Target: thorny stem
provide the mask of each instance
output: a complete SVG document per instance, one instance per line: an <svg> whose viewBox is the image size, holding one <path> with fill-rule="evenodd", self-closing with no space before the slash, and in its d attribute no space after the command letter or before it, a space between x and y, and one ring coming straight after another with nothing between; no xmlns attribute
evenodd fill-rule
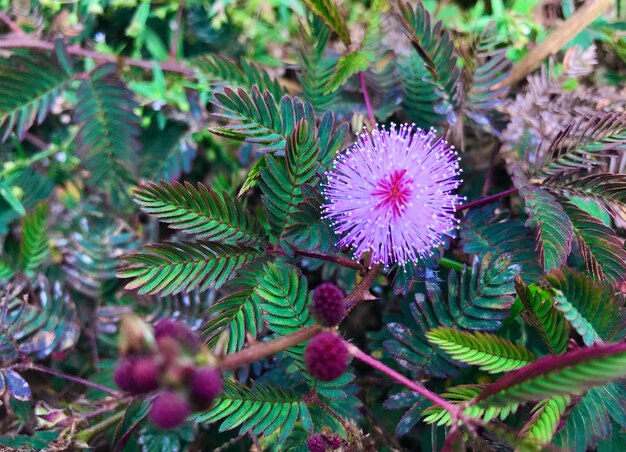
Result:
<svg viewBox="0 0 626 452"><path fill-rule="evenodd" d="M370 127L374 127L376 123L372 106L369 94L367 88L364 73L359 71L359 77L364 99L367 112L368 118L370 125Z"/></svg>
<svg viewBox="0 0 626 452"><path fill-rule="evenodd" d="M122 397L119 392L100 384L75 376L50 368L32 363L19 363L11 366L11 369L22 370L31 370L48 374L89 387L99 390L116 397Z"/></svg>
<svg viewBox="0 0 626 452"><path fill-rule="evenodd" d="M288 335L266 342L259 342L247 348L235 353L225 356L220 365L223 370L233 370L239 367L273 355L307 340L320 333L323 329L317 325L312 325ZM369 291L372 284L380 269L380 266L373 266L365 275L352 292L345 298L346 310L349 312L359 301L371 299L373 298Z"/></svg>
<svg viewBox="0 0 626 452"><path fill-rule="evenodd" d="M456 212L479 207L480 207L515 193L518 190L515 186L506 190L489 196L483 197L478 199L461 205L456 208Z"/></svg>

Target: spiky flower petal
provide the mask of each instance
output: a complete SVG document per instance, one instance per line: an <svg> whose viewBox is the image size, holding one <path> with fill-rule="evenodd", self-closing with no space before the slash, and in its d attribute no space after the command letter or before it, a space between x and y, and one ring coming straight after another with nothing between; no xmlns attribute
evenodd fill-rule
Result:
<svg viewBox="0 0 626 452"><path fill-rule="evenodd" d="M431 254L432 247L441 244L443 235L450 235L458 222L454 217L455 208L461 201L460 197L452 193L462 183L458 177L460 172L456 151L443 140L436 137L433 130L427 131L405 124L397 128L393 123L389 130L376 128L370 133L364 131L352 147L336 158L333 170L328 172L324 192L327 202L323 208L324 216L331 221L334 230L341 237L338 246L348 246L354 249L354 257L358 259L366 252L371 251L371 262L389 265L396 263L403 265Z"/></svg>

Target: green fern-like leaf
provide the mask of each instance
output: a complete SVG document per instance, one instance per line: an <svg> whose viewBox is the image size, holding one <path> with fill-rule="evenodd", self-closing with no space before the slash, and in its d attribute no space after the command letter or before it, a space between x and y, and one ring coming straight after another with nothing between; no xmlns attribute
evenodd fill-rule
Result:
<svg viewBox="0 0 626 452"><path fill-rule="evenodd" d="M589 272L597 279L605 279L613 284L617 284L626 281L626 251L622 242L616 235L615 231L573 204L565 201L563 207L573 224L575 233L583 259Z"/></svg>
<svg viewBox="0 0 626 452"><path fill-rule="evenodd" d="M626 376L626 344L604 344L576 350L557 356L545 356L522 368L511 372L485 388L474 400L479 406L488 407L500 407L530 401L539 401L559 395L579 395L595 386L601 386Z"/></svg>
<svg viewBox="0 0 626 452"><path fill-rule="evenodd" d="M114 195L126 194L128 182L134 180L139 164L139 153L141 145L138 138L140 133L139 118L133 111L138 105L134 99L132 93L116 75L116 65L106 64L97 68L80 85L77 92L77 105L74 114L79 127L75 141L75 146L85 165L91 174L90 184Z"/></svg>
<svg viewBox="0 0 626 452"><path fill-rule="evenodd" d="M506 255L492 262L491 255L486 255L481 266L478 259L474 260L471 273L465 268L461 273L460 280L456 272L451 271L448 280L448 297L446 298L435 282L426 282L428 298L418 293L415 297L415 303L409 306L410 313L414 321L411 328L406 326L402 320L388 322L387 328L393 339L384 341L384 348L400 365L416 375L425 374L442 377L458 373L459 364L438 348L428 343L426 337L427 332L441 326L464 330L497 330L502 326L503 320L509 316L509 309L513 302L513 279L518 270L518 266L512 265Z"/></svg>
<svg viewBox="0 0 626 452"><path fill-rule="evenodd" d="M191 243L187 242L177 243L168 243L148 245L143 247L146 252L127 255L123 258L129 264L117 272L119 278L132 278L131 282L127 283L126 290L139 289L139 294L154 294L159 293L166 295L179 293L199 286L201 292L211 287L219 287L230 277L234 270L261 256L263 252L251 247L227 245L209 242L203 242Z"/></svg>
<svg viewBox="0 0 626 452"><path fill-rule="evenodd" d="M532 417L522 430L522 435L528 439L535 440L540 444L545 444L550 443L558 428L562 418L566 412L571 400L570 396L565 395L550 398L541 402L534 407Z"/></svg>
<svg viewBox="0 0 626 452"><path fill-rule="evenodd" d="M405 95L404 102L410 119L420 125L433 125L426 122L435 115L447 115L452 112L460 72L456 65L457 57L450 34L443 29L442 22L437 22L433 27L430 15L421 3L417 3L414 8L403 2L398 2L398 8L396 14L412 42L413 46L422 62L424 70L420 68L419 63L416 59L409 65L405 65L402 76L405 89ZM424 111L424 116L412 116L411 108L418 108ZM417 106L421 103L422 107Z"/></svg>
<svg viewBox="0 0 626 452"><path fill-rule="evenodd" d="M303 201L299 202L290 218L290 223L285 229L285 238L299 249L304 250L315 250L319 252L327 252L334 248L336 239L332 230L322 218L321 206L324 202L322 195L317 189L307 185L302 186Z"/></svg>
<svg viewBox="0 0 626 452"><path fill-rule="evenodd" d="M238 123L209 129L216 134L241 141L245 141L261 145L264 149L273 150L279 150L285 147L285 137L291 134L297 123L303 119L310 124L314 124L314 112L312 106L308 103L302 103L299 99L285 96L278 105L270 92L263 93L255 86L251 89L250 96L243 88L236 91L226 87L223 93L216 93L215 98L224 111L223 116Z"/></svg>
<svg viewBox="0 0 626 452"><path fill-rule="evenodd" d="M22 224L22 240L20 246L20 268L26 275L31 275L40 270L40 266L48 256L50 252L47 229L48 223L48 206L46 202L42 202L25 218Z"/></svg>
<svg viewBox="0 0 626 452"><path fill-rule="evenodd" d="M263 275L258 280L258 286L255 293L256 301L261 305L265 315L265 320L272 331L281 335L287 335L301 328L313 324L313 319L309 316L308 305L311 297L308 292L306 279L292 266L280 264L267 264ZM300 361L305 344L299 344L287 350Z"/></svg>
<svg viewBox="0 0 626 452"><path fill-rule="evenodd" d="M578 401L567 416L565 425L555 436L553 441L555 445L569 451L578 452L584 452L588 450L594 450L600 440L610 437L612 432L620 429L614 428L618 425L622 429L626 427L626 388L623 382L617 382L601 387L593 388ZM603 449L609 451L612 449Z"/></svg>
<svg viewBox="0 0 626 452"><path fill-rule="evenodd" d="M84 295L100 301L104 305L110 300L115 298L115 293L120 285L115 276L116 268L119 262L119 256L136 249L141 244L135 234L128 231L128 227L120 222L111 221L109 217L101 218L102 206L96 206L84 205L82 210L75 209L75 220L71 227L68 241L60 244L60 249L63 255L63 270L67 281L72 288Z"/></svg>
<svg viewBox="0 0 626 452"><path fill-rule="evenodd" d="M525 321L537 331L552 354L560 354L566 351L569 337L569 325L562 312L556 309L552 300L552 296L548 290L545 290L536 285L526 286L519 276L515 280L516 289L520 300L524 306L524 310L521 314Z"/></svg>
<svg viewBox="0 0 626 452"><path fill-rule="evenodd" d="M191 138L189 130L183 122L169 120L164 127L160 128L157 121L153 121L148 128L142 129L141 140L142 145L140 175L143 180L177 180L182 174L191 172L191 165L197 153L197 147Z"/></svg>
<svg viewBox="0 0 626 452"><path fill-rule="evenodd" d="M2 260L0 260L0 282L3 282L8 280L14 275L14 271L12 267L6 261Z"/></svg>
<svg viewBox="0 0 626 452"><path fill-rule="evenodd" d="M510 263L510 258L506 255L501 256L494 260L488 253L481 261L475 259L470 273L465 267L459 278L456 272L451 271L448 280L448 296L445 300L441 291L436 283L426 282L429 301L417 299L418 305L423 317L424 322L432 328L440 326L459 327L463 329L488 331L500 328L504 319L508 317L510 308L514 301L514 277L519 271L519 267Z"/></svg>
<svg viewBox="0 0 626 452"><path fill-rule="evenodd" d="M535 174L541 177L549 177L553 180L573 172L584 171L594 168L603 171L607 171L611 157L624 150L623 142L626 137L626 115L619 113L599 113L591 118L584 117L576 120L559 132L550 145L543 160L537 164L533 170Z"/></svg>
<svg viewBox="0 0 626 452"><path fill-rule="evenodd" d="M0 58L0 132L3 142L14 129L18 138L22 140L31 126L36 123L40 124L46 116L56 98L71 79L72 73L56 59L38 52L22 53L16 52L8 58Z"/></svg>
<svg viewBox="0 0 626 452"><path fill-rule="evenodd" d="M482 418L486 422L498 418L502 420L506 419L509 415L516 412L518 408L518 404L514 404L504 407L483 407L474 405L468 406L464 413L471 417ZM445 393L441 394L444 398L455 403L460 403L467 402L477 396L486 387L483 385L462 385L449 388ZM421 413L424 418L424 422L441 426L451 426L451 417L449 412L438 406L431 406Z"/></svg>
<svg viewBox="0 0 626 452"><path fill-rule="evenodd" d="M569 218L554 196L538 187L523 184L523 179L515 177L516 184L521 181L520 192L530 212L527 224L537 228L536 239L540 262L545 271L549 271L562 265L569 255L574 235L573 226Z"/></svg>
<svg viewBox="0 0 626 452"><path fill-rule="evenodd" d="M626 175L622 174L600 173L583 176L577 175L566 178L549 178L543 181L541 185L566 195L575 196L585 199L593 199L601 202L608 206L609 208L621 213L626 212Z"/></svg>
<svg viewBox="0 0 626 452"><path fill-rule="evenodd" d="M220 194L199 183L197 188L187 182L183 185L177 182L168 183L162 182L158 184L150 184L142 186L134 191L135 202L148 214L168 224L172 228L211 241L229 244L238 244L252 246L259 246L263 241L263 232L255 218L243 207L238 199L231 197L226 191Z"/></svg>
<svg viewBox="0 0 626 452"><path fill-rule="evenodd" d="M22 356L26 356L33 360L47 359L53 351L64 351L73 347L78 339L80 333L75 306L59 282L52 284L40 273L32 282L22 282L8 290L0 289L0 295L3 307L3 321L0 327L0 358L6 365ZM28 299L24 298L28 293Z"/></svg>
<svg viewBox="0 0 626 452"><path fill-rule="evenodd" d="M465 218L460 232L461 240L464 252L477 255L481 257L491 252L498 255L507 254L511 257L512 263L521 266L520 274L525 281L537 281L542 273L529 231L524 226L523 220L515 219L507 219L505 214L493 215L494 205L479 209L475 209L469 212Z"/></svg>
<svg viewBox="0 0 626 452"><path fill-rule="evenodd" d="M247 432L257 435L267 436L280 428L279 441L284 441L293 430L296 422L301 422L304 427L309 430L313 427L308 409L306 405L297 394L274 386L253 383L251 389L233 380L225 380L223 391L217 397L211 409L205 413L194 415L193 420L199 423L211 423L221 421L219 431L224 431L239 428L241 436Z"/></svg>
<svg viewBox="0 0 626 452"><path fill-rule="evenodd" d="M566 268L552 272L546 276L546 280L555 291L554 302L555 308L561 311L570 324L581 336L587 346L603 340L608 341L622 338L618 335L624 324L624 300L622 295L616 295L614 289L607 283L595 281L585 275Z"/></svg>
<svg viewBox="0 0 626 452"><path fill-rule="evenodd" d="M358 73L365 71L372 61L374 57L374 53L364 50L359 50L347 53L340 58L337 62L334 71L328 80L324 90L324 94L335 92L347 82L349 78Z"/></svg>
<svg viewBox="0 0 626 452"><path fill-rule="evenodd" d="M263 320L261 307L253 296L259 286L258 277L264 272L260 265L249 265L237 271L237 276L230 281L224 286L224 290L231 292L209 308L207 315L210 319L204 326L208 336L207 341L209 347L214 347L221 339L224 332L228 333L224 346L228 354L243 349L247 334L255 338L263 326Z"/></svg>
<svg viewBox="0 0 626 452"><path fill-rule="evenodd" d="M336 100L338 92L326 92L326 87L334 71L335 63L335 59L325 57L324 53L327 46L330 34L330 30L318 17L313 15L308 22L308 27L304 30L301 38L302 44L298 53L302 71L299 75L299 80L301 84L305 98L311 103L316 113L320 114L323 112L328 111Z"/></svg>
<svg viewBox="0 0 626 452"><path fill-rule="evenodd" d="M472 49L471 56L464 56L464 70L462 75L466 82L464 97L461 107L463 114L486 131L492 133L497 132L497 118L494 113L498 107L505 102L505 97L508 91L508 87L501 87L495 90L494 86L508 75L511 65L510 61L506 58L507 48L503 46L499 47L497 40L498 34L495 25L489 25L477 38L476 44Z"/></svg>
<svg viewBox="0 0 626 452"><path fill-rule="evenodd" d="M318 161L320 150L319 140L310 124L300 122L287 141L286 158L282 159L268 154L264 157L268 168L261 169L261 189L263 193L262 198L265 210L271 229L272 234L276 237L280 237L286 226L290 224L292 215L297 211L298 204L303 200L302 185L312 183L317 174L320 165Z"/></svg>
<svg viewBox="0 0 626 452"><path fill-rule="evenodd" d="M212 79L216 79L228 83L229 86L236 86L247 90L256 85L263 92L267 91L271 93L274 98L280 98L286 94L286 89L282 87L277 79L273 79L267 72L252 65L244 61L238 63L223 57L212 55L198 57L192 60L191 65L198 69L202 74Z"/></svg>
<svg viewBox="0 0 626 452"><path fill-rule="evenodd" d="M305 0L306 5L332 30L338 35L341 40L346 46L350 46L350 33L345 22L333 0Z"/></svg>
<svg viewBox="0 0 626 452"><path fill-rule="evenodd" d="M471 365L478 365L483 372L494 373L505 372L523 367L534 360L534 355L523 346L514 344L510 341L488 333L459 331L449 328L442 327L429 331L426 336L430 343L438 346L456 360Z"/></svg>

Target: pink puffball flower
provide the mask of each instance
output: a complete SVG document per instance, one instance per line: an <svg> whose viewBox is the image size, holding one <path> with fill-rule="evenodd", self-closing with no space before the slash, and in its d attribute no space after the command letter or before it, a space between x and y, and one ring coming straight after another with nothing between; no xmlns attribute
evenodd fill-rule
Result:
<svg viewBox="0 0 626 452"><path fill-rule="evenodd" d="M353 146L335 159L334 168L326 174L327 180L322 189L327 202L323 207L323 216L330 221L333 229L340 238L338 246L348 246L354 250L354 259L360 259L365 252L371 252L371 263L378 263L388 266L395 263L404 265L432 254L432 247L442 244L443 235L452 235L452 231L457 228L458 221L454 216L456 207L463 199L452 192L461 185L459 162L456 151L442 139L436 137L433 130L426 131L409 124L401 125L398 129L393 123L389 130L377 126L373 131L361 133Z"/></svg>

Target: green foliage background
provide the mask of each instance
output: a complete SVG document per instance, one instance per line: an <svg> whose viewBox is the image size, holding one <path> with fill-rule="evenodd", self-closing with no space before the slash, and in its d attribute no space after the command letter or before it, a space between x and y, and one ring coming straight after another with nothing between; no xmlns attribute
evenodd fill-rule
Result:
<svg viewBox="0 0 626 452"><path fill-rule="evenodd" d="M620 4L598 18L534 73L511 88L499 85L532 45L575 12L577 2L493 1L400 2L331 0L221 1L49 0L36 2L0 0L0 355L0 444L11 447L108 449L117 444L125 450L303 450L306 437L314 432L334 432L344 437L344 450L438 450L463 442L479 450L508 447L541 451L548 443L569 450L618 450L626 438L626 332L624 296L626 292L626 215L625 16ZM308 310L312 288L331 280L350 293L363 276L358 263L346 266L330 225L322 219L320 185L336 154L346 149L369 119L362 93L365 85L378 123L405 122L433 128L459 149L465 181L460 193L471 201L508 190L507 194L459 213L460 231L426 261L382 270L370 288L377 300L361 302L339 328L340 333L368 353L484 421L486 427L477 433L452 425L449 413L370 368L355 363L334 382L319 383L305 370L303 343L227 374L225 389L209 410L194 413L180 429L161 432L144 420L149 400L111 399L103 391L74 384L58 374L71 374L111 388L119 322L124 313L135 312L151 323L168 316L189 323L216 353L230 353L299 331L315 323Z"/></svg>

